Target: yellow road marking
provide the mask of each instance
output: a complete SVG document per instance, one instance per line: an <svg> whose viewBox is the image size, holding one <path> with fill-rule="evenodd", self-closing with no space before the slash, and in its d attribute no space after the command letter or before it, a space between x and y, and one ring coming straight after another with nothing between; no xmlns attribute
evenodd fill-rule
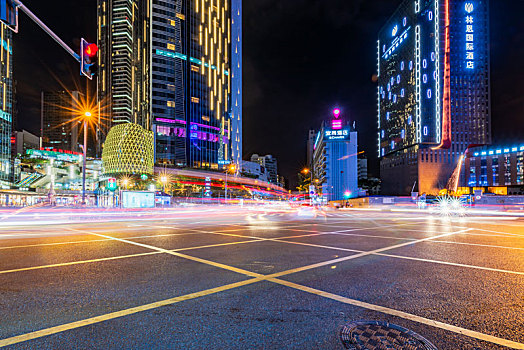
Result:
<svg viewBox="0 0 524 350"><path fill-rule="evenodd" d="M9 273L26 271L42 269L49 268L67 266L89 263L108 261L127 258L138 257L157 254L161 252L146 252L148 253L143 253L112 257L95 259L70 262L53 264L38 266L22 268L7 270L0 271L0 274L5 274Z"/></svg>
<svg viewBox="0 0 524 350"><path fill-rule="evenodd" d="M411 314L397 310L360 301L344 297L334 294L305 286L275 278L270 278L269 281L292 288L326 298L378 312L416 322L467 336L473 338L516 349L524 349L524 344L489 335L463 328Z"/></svg>
<svg viewBox="0 0 524 350"><path fill-rule="evenodd" d="M141 243L119 238L104 235L96 233L92 233L87 231L83 231L83 232L106 238L110 238L114 240L138 246L175 256L202 263L235 272L252 277L263 277L263 275L249 271L219 263L191 256L174 251L161 248ZM232 243L226 243L223 245L229 245ZM73 231L78 231L77 229Z"/></svg>
<svg viewBox="0 0 524 350"><path fill-rule="evenodd" d="M518 247L514 247L495 245L484 244L472 243L463 242L449 241L445 241L438 240L434 241L428 241L428 243L438 243L453 244L462 245L475 246L493 248L507 249L518 250L524 250L524 248Z"/></svg>
<svg viewBox="0 0 524 350"><path fill-rule="evenodd" d="M398 244L370 251L364 252L349 256L335 259L292 269L266 276L270 278L278 277L286 275L316 268L358 258L365 256L372 255L386 251L427 241L431 239L445 237L459 233L463 231L458 231L456 232L451 232L435 236L408 242ZM287 240L282 242L288 242Z"/></svg>
<svg viewBox="0 0 524 350"><path fill-rule="evenodd" d="M76 244L96 242L107 242L112 240L110 239L96 239L92 240L88 240L70 241L64 242L46 243L26 245L10 246L4 247L0 247L0 250L13 249L26 248L37 247L50 246L61 245ZM197 234L195 233L176 233L174 234L168 234L154 235L142 236L126 237L126 239L152 238L173 236L190 235ZM44 238L53 238L51 237L41 237ZM108 231L111 232L113 231Z"/></svg>
<svg viewBox="0 0 524 350"><path fill-rule="evenodd" d="M174 304L188 300L197 298L221 292L259 282L262 279L256 278L235 283L190 294L185 295L127 309L90 318L74 322L29 333L0 340L0 347L11 345L27 341L78 328L137 313L165 306Z"/></svg>
<svg viewBox="0 0 524 350"><path fill-rule="evenodd" d="M9 345L84 326L158 307L226 290L261 281L266 280L324 297L383 313L400 317L478 339L518 349L524 349L524 344L522 344L447 324L396 310L351 299L278 279L278 277L346 260L357 257L353 256L290 270L266 276L219 263L182 254L156 247L122 239L91 233L92 234L155 250L157 254L162 252L228 270L254 277L253 279L184 296L121 311L59 326L6 339L0 342L0 346ZM460 231L449 233L383 248L370 252L366 252L356 255L361 256L373 254L379 254L380 252L433 239L460 233ZM262 239L272 241L276 239Z"/></svg>
<svg viewBox="0 0 524 350"><path fill-rule="evenodd" d="M86 260L45 265L29 267L6 270L0 271L0 274L4 274L18 272L28 271L49 268L68 266L82 264L115 260L127 258L137 257L158 254L167 253L173 255L179 255L173 253L180 251L194 250L207 248L214 247L231 245L247 243L257 242L259 240L245 240L247 241L225 243L192 247L180 248L172 250L160 251L127 255ZM108 239L103 241L110 241L114 239ZM194 260L198 258L192 258ZM240 273L244 274L243 272Z"/></svg>
<svg viewBox="0 0 524 350"><path fill-rule="evenodd" d="M372 255L384 256L393 258L409 260L439 264L461 267L477 269L495 272L509 273L510 274L524 275L524 272L513 271L480 266L449 262L443 261L412 257L400 255L395 255L380 253L373 253ZM272 239L272 241L314 247L335 250L352 252L359 253L367 253L367 251L357 250L345 248L337 248L339 247L320 245L301 242L286 241L279 239ZM359 254L358 257L363 256ZM426 241L429 242L434 242L432 241Z"/></svg>

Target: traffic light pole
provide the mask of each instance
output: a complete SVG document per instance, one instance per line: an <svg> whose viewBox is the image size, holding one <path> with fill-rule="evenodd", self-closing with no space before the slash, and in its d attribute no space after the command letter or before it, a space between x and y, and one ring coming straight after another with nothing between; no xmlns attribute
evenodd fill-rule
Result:
<svg viewBox="0 0 524 350"><path fill-rule="evenodd" d="M84 121L84 137L83 154L83 158L82 179L82 205L86 205L86 167L87 147L87 121Z"/></svg>
<svg viewBox="0 0 524 350"><path fill-rule="evenodd" d="M35 22L39 26L61 46L79 62L81 59L79 55L73 50L59 37L48 27L19 0L12 1Z"/></svg>

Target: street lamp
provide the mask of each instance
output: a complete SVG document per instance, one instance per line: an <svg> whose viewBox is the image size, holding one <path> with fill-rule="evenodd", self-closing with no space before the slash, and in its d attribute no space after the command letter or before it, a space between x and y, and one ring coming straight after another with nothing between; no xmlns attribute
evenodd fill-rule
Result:
<svg viewBox="0 0 524 350"><path fill-rule="evenodd" d="M165 187L168 181L168 180L167 176L161 176L160 181L161 182L163 187L162 188L162 192L166 193L165 192Z"/></svg>
<svg viewBox="0 0 524 350"><path fill-rule="evenodd" d="M93 116L91 111L85 111L82 117L83 121L84 134L83 153L83 158L82 181L82 205L86 205L86 168L87 146L87 131L88 123L92 118Z"/></svg>

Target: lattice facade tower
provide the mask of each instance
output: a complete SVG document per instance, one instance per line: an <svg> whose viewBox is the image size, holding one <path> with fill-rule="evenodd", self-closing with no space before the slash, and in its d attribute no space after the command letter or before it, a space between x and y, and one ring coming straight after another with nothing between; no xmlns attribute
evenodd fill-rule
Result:
<svg viewBox="0 0 524 350"><path fill-rule="evenodd" d="M105 174L113 175L122 174L153 174L154 166L154 160L153 133L143 128L139 125L131 123L124 123L113 127L108 133L102 154L102 158Z"/></svg>

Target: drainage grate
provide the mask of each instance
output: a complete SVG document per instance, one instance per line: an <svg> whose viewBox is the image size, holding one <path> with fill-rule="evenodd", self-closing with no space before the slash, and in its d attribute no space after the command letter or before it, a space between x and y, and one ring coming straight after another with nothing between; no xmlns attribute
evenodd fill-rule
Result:
<svg viewBox="0 0 524 350"><path fill-rule="evenodd" d="M340 334L341 339L346 349L353 350L438 350L430 342L414 332L399 326L387 322L371 321L356 321L342 327Z"/></svg>

